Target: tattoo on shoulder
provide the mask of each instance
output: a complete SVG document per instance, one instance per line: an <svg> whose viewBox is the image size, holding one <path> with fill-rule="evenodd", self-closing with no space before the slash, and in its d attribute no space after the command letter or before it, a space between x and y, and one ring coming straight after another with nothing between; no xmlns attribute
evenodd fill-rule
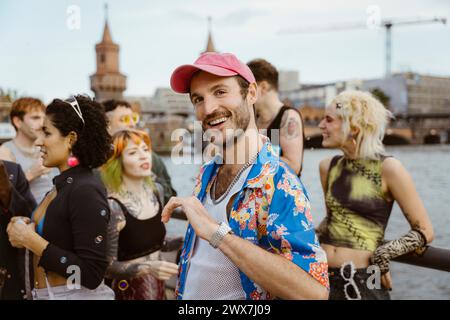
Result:
<svg viewBox="0 0 450 320"><path fill-rule="evenodd" d="M300 123L298 119L296 117L292 116L287 116L287 112L283 117L280 127L281 127L281 136L285 137L289 140L294 139L300 136L301 132L300 127Z"/></svg>
<svg viewBox="0 0 450 320"><path fill-rule="evenodd" d="M110 200L107 202L109 202L111 217L115 217L116 218L111 220L120 220L118 221L124 220L124 214L122 211L122 209L118 203L114 200Z"/></svg>

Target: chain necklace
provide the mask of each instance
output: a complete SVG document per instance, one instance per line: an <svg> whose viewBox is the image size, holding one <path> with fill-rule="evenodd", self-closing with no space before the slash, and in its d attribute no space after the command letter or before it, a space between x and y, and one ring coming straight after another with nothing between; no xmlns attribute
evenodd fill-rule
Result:
<svg viewBox="0 0 450 320"><path fill-rule="evenodd" d="M217 181L217 175L211 189L211 199L214 205L216 205L223 201L227 196L239 179L242 173L249 167L254 164L258 156L259 152L254 156L247 162L244 165L238 172L232 181L229 185L224 194L217 199L213 199L215 198L216 191L215 193Z"/></svg>

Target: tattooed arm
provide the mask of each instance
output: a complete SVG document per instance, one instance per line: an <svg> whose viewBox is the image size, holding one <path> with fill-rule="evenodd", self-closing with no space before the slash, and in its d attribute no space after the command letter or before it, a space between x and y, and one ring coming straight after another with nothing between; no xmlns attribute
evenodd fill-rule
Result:
<svg viewBox="0 0 450 320"><path fill-rule="evenodd" d="M150 274L160 280L167 280L178 273L178 266L172 263L160 260L151 260L150 255L138 262L123 261L117 261L118 251L118 243L120 231L125 227L125 217L120 207L116 201L110 199L109 203L111 211L111 215L110 222L108 226L108 259L110 263L105 276L107 278L125 280L134 278L149 274Z"/></svg>
<svg viewBox="0 0 450 320"><path fill-rule="evenodd" d="M300 116L296 111L292 110L287 110L283 115L282 120L280 126L280 146L283 151L283 155L282 159L297 173L299 173L301 169L302 164L303 142L303 133L302 122Z"/></svg>

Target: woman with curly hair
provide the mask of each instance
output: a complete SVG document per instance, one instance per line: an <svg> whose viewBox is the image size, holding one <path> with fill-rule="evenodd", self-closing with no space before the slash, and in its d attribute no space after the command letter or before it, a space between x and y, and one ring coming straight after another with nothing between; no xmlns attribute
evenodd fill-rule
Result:
<svg viewBox="0 0 450 320"><path fill-rule="evenodd" d="M148 135L142 131L130 129L119 131L113 135L114 153L101 170L102 178L109 191L109 202L111 210L111 220L108 239L110 250L111 264L107 271L106 277L112 280L112 286L118 300L157 300L165 298L165 291L164 280L167 280L178 273L178 268L176 264L160 260L159 253L163 246L166 233L165 227L161 219L164 196L162 186L154 182L152 171L151 143Z"/></svg>
<svg viewBox="0 0 450 320"><path fill-rule="evenodd" d="M338 95L326 109L325 117L319 124L323 137L322 145L327 148L339 148L344 154L320 161L320 174L328 215L318 228L319 239L327 254L330 279L330 299L389 299L392 285L389 269L389 260L407 253L420 250L433 240L433 229L427 212L416 190L410 175L399 160L385 154L382 142L388 121L392 114L376 99L369 93L358 91L345 91ZM398 203L410 225L411 229L407 234L394 241L384 242L384 235L394 201Z"/></svg>
<svg viewBox="0 0 450 320"><path fill-rule="evenodd" d="M111 151L111 138L107 131L107 123L100 104L84 96L77 96L64 100L54 99L47 108L42 135L36 142L40 149L44 166L59 168L60 174L53 179L54 186L33 213L31 221L14 217L8 227L9 238L12 245L18 248L25 248L33 254L26 256L33 268L34 282L27 281L27 293L34 299L62 299L67 300L84 299L114 299L114 293L102 282L108 265L106 240L109 217L109 210L106 191L101 181L93 175L92 169L106 163ZM30 271L25 276L30 280Z"/></svg>

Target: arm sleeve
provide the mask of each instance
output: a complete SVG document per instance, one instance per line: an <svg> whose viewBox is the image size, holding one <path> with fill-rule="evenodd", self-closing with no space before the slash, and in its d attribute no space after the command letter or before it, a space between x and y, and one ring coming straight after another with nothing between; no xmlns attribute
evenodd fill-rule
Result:
<svg viewBox="0 0 450 320"><path fill-rule="evenodd" d="M62 249L50 243L44 251L39 263L46 270L55 272L65 277L68 277L67 268L70 266L77 266L80 271L80 275L81 285L89 289L95 289L101 284L108 266L107 253L107 230L110 212L105 192L100 187L88 184L79 186L72 191L69 197L69 215L72 229L73 245L73 252Z"/></svg>
<svg viewBox="0 0 450 320"><path fill-rule="evenodd" d="M11 194L9 206L8 210L14 216L23 216L30 217L32 211L37 205L35 200L30 190L29 184L21 167L17 165L16 181L15 185L11 189Z"/></svg>
<svg viewBox="0 0 450 320"><path fill-rule="evenodd" d="M389 264L390 260L400 256L414 251L425 247L427 242L425 237L422 232L413 229L403 236L396 240L390 241L378 247L371 258L371 263L378 265L382 274L389 272Z"/></svg>
<svg viewBox="0 0 450 320"><path fill-rule="evenodd" d="M290 181L282 178L275 186L275 190L269 211L269 215L267 221L267 233L270 244L274 251L297 265L327 288L329 288L328 275L328 267L325 253L319 243L313 226L309 200L306 195L306 192L301 183L291 176Z"/></svg>

